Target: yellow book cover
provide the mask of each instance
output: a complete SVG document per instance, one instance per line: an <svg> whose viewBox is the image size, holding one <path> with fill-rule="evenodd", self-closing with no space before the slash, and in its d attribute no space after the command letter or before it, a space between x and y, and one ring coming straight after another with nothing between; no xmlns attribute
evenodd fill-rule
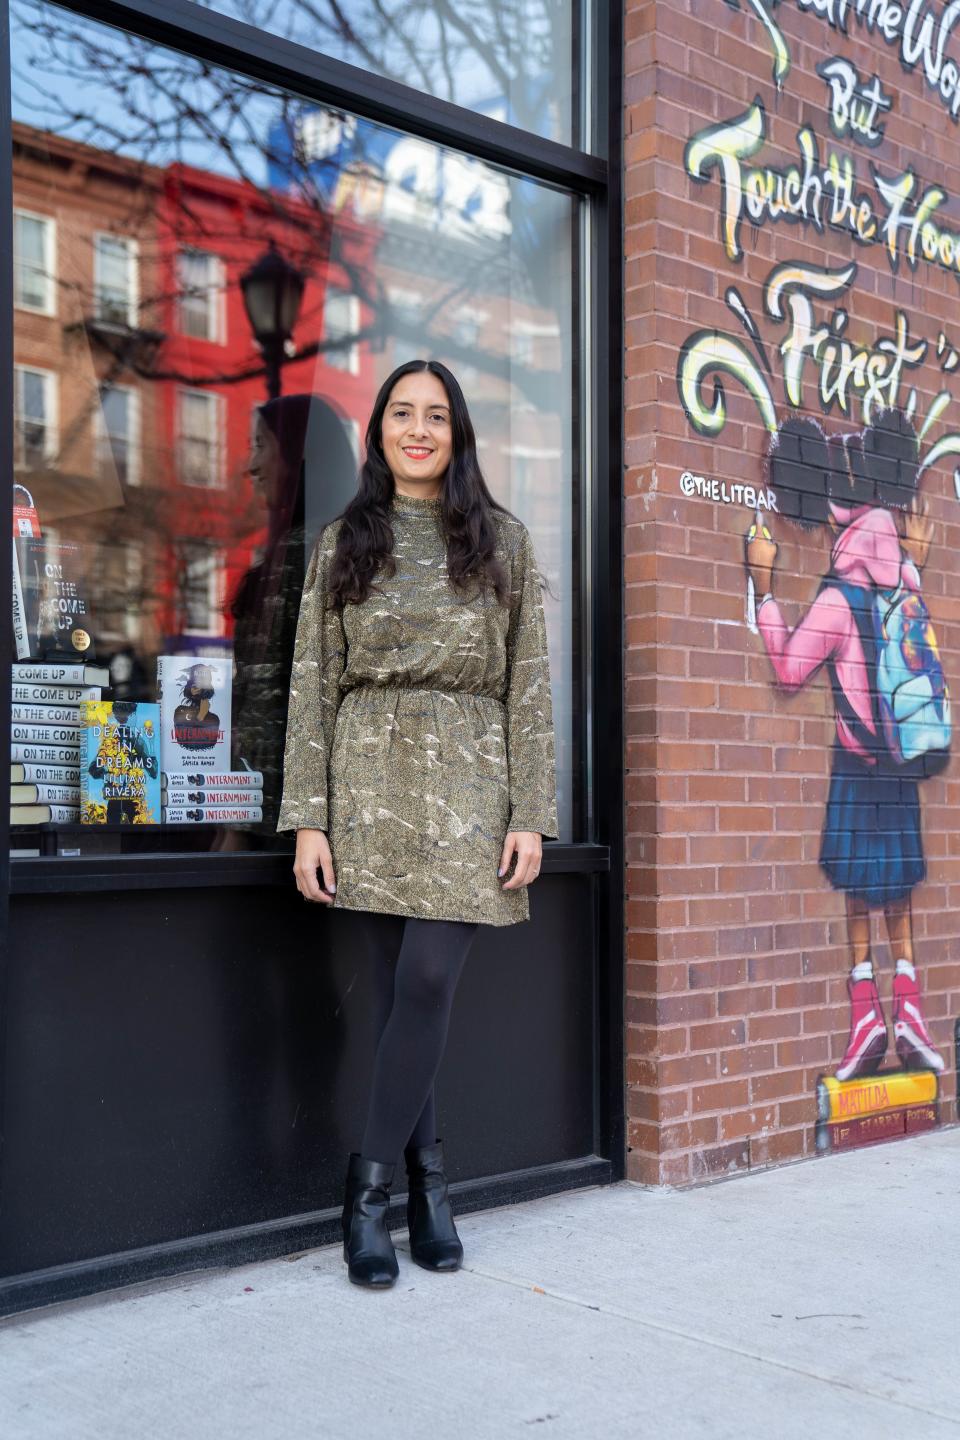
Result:
<svg viewBox="0 0 960 1440"><path fill-rule="evenodd" d="M160 823L161 794L159 762L159 706L153 703L117 700L112 701L83 701L80 706L80 818L82 824L120 824L147 825Z"/></svg>
<svg viewBox="0 0 960 1440"><path fill-rule="evenodd" d="M848 1120L861 1116L882 1113L890 1110L936 1101L938 1093L937 1076L931 1070L881 1072L873 1076L846 1081L841 1081L832 1076L823 1077L818 1084L818 1104L819 1118L823 1121Z"/></svg>

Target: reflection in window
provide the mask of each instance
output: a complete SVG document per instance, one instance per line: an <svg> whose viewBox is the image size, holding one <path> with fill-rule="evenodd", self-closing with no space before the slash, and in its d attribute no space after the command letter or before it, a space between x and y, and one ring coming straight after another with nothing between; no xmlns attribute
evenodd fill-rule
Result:
<svg viewBox="0 0 960 1440"><path fill-rule="evenodd" d="M100 321L119 325L134 326L136 322L138 298L137 293L137 246L133 239L102 233L94 237L94 274L95 318Z"/></svg>
<svg viewBox="0 0 960 1440"><path fill-rule="evenodd" d="M139 454L138 450L137 393L128 387L103 386L100 393L98 448L98 458L100 469L112 467L118 479L124 484L135 485L139 483Z"/></svg>
<svg viewBox="0 0 960 1440"><path fill-rule="evenodd" d="M324 332L328 347L325 351L326 363L336 369L347 371L353 375L359 372L359 349L356 343L336 345L336 341L347 340L356 335L359 327L360 312L359 301L356 296L331 286L327 289L324 299Z"/></svg>
<svg viewBox="0 0 960 1440"><path fill-rule="evenodd" d="M264 816L276 814L289 662L305 562L320 530L354 495L362 438L380 380L402 359L431 354L449 364L465 387L489 488L530 527L541 566L554 687L561 829L571 839L578 785L576 530L573 253L579 202L562 192L152 44L146 70L141 40L39 0L19 0L13 52L16 70L13 181L16 210L51 224L20 232L20 294L56 301L57 325L15 312L17 477L32 491L45 537L56 526L88 584L97 664L118 665L131 700L153 700L160 655L233 656L232 758L253 755L265 776ZM269 285L279 275L295 300L273 334L254 332L241 283L259 266ZM47 246L57 288L48 291L36 266ZM289 845L265 828L244 834L244 843Z"/></svg>
<svg viewBox="0 0 960 1440"><path fill-rule="evenodd" d="M207 541L184 541L179 547L180 575L180 599L182 610L182 631L184 635L217 637L222 631L223 581L223 557L218 548Z"/></svg>
<svg viewBox="0 0 960 1440"><path fill-rule="evenodd" d="M144 558L142 542L134 540L116 542L111 540L96 546L96 565L99 583L97 620L101 642L119 650L138 639L143 627L143 605L148 598L144 592Z"/></svg>
<svg viewBox="0 0 960 1440"><path fill-rule="evenodd" d="M222 455L223 400L221 396L206 391L180 390L179 395L179 473L182 483L204 487L219 487L223 484Z"/></svg>
<svg viewBox="0 0 960 1440"><path fill-rule="evenodd" d="M178 275L180 288L179 307L179 328L181 333L192 338L222 344L226 341L222 314L223 268L221 260L215 255L195 249L183 249L178 256Z"/></svg>
<svg viewBox="0 0 960 1440"><path fill-rule="evenodd" d="M56 314L55 293L55 223L48 218L18 210L14 216L14 296L16 306L49 315Z"/></svg>
<svg viewBox="0 0 960 1440"><path fill-rule="evenodd" d="M422 340L424 305L423 297L420 291L404 286L393 285L388 287L387 296L391 311L391 330L395 337L390 356L395 366L423 355L424 347Z"/></svg>
<svg viewBox="0 0 960 1440"><path fill-rule="evenodd" d="M456 313L454 318L453 337L457 345L469 349L479 344L482 324L487 317L486 313L470 308L461 307Z"/></svg>
<svg viewBox="0 0 960 1440"><path fill-rule="evenodd" d="M578 86L574 77L581 6L578 0L458 0L454 6L439 0L277 0L266 8L256 0L203 0L214 8L330 56L529 131L565 143L578 142Z"/></svg>
<svg viewBox="0 0 960 1440"><path fill-rule="evenodd" d="M24 468L43 468L53 457L56 450L56 375L48 371L16 365L14 374L16 450L16 464Z"/></svg>

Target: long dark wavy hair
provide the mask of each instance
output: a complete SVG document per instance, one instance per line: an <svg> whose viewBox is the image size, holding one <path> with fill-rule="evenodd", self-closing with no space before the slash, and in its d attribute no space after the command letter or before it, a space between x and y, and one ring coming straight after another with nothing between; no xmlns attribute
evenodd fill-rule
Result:
<svg viewBox="0 0 960 1440"><path fill-rule="evenodd" d="M360 470L358 492L342 512L342 521L328 579L330 604L361 603L378 587L373 579L381 570L385 579L395 575L394 538L388 511L395 483L382 449L382 420L395 384L406 375L427 372L437 377L445 387L451 411L452 453L441 491L441 524L447 547L447 571L456 591L474 598L478 590L492 589L499 604L509 603L509 579L505 566L495 553L497 532L492 512L513 515L495 500L487 486L477 457L475 432L461 387L452 372L439 361L414 359L396 368L384 381L375 400L366 431L364 462Z"/></svg>

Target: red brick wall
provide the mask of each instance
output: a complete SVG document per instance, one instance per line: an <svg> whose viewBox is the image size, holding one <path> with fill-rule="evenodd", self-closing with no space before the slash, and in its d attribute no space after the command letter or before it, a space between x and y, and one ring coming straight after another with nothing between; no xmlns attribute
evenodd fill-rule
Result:
<svg viewBox="0 0 960 1440"><path fill-rule="evenodd" d="M947 192L934 221L960 234L960 130L919 69L903 70L897 48L849 17L846 36L793 0L770 12L784 39L791 65L779 92L773 78L774 48L750 0L733 9L722 0L627 0L625 54L625 434L628 1176L645 1182L681 1183L810 1154L815 1148L816 1082L835 1070L847 1044L849 953L844 894L833 888L818 864L836 716L825 669L792 696L778 689L762 640L746 626L743 537L754 511L682 491L681 475L764 486L772 430L742 383L725 375L726 424L705 434L680 402L677 360L693 332L714 329L752 354L781 424L792 417L815 417L828 435L854 433L865 425L861 394L853 392L846 412L817 398L818 365L807 358L798 404L786 394L780 344L791 327L764 310L764 287L774 267L788 262L837 270L856 261L856 276L838 297L812 300L817 324L846 309L845 338L872 351L904 312L911 343L928 342L922 363L903 371L897 401L904 406L915 388L917 429L941 390L951 398L921 448L960 428L960 369L943 368L953 343L960 347L960 269L900 257L896 274L881 243L860 244L847 232L800 223L741 220L738 261L724 253L718 170L698 182L685 165L685 147L693 135L763 103L764 142L742 168L785 167L798 160L798 129L810 127L824 166L831 151L853 162L857 191L868 199L878 225L888 216L870 166L888 180L913 170L918 194L931 185ZM912 893L915 955L929 1027L947 1068L939 1080L941 1122L956 1119L952 1029L960 1008L960 756L944 774L919 785L927 877ZM949 458L922 477L935 537L922 579L948 682L960 697L960 503ZM790 627L806 613L829 566L834 536L825 525L805 532L774 516L770 527L779 547L774 594ZM852 63L864 84L876 76L891 102L881 143L870 147L831 130L828 86L815 66L835 56ZM872 912L874 967L889 1022L893 963L880 909ZM758 328L770 373L724 295L734 285ZM710 405L716 371L706 372L700 397ZM897 1070L891 1030L887 1069ZM960 32L945 49L960 58Z"/></svg>

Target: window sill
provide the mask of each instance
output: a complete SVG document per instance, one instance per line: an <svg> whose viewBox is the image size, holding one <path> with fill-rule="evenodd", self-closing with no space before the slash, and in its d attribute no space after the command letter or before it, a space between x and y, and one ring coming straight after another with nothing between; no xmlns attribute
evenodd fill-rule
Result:
<svg viewBox="0 0 960 1440"><path fill-rule="evenodd" d="M293 849L288 853L157 853L146 855L102 855L75 857L64 856L12 858L10 862L10 889L11 895L89 893L135 890L283 885L293 889L292 869ZM542 873L590 873L610 870L609 846L588 843L576 844L548 841L544 843Z"/></svg>

